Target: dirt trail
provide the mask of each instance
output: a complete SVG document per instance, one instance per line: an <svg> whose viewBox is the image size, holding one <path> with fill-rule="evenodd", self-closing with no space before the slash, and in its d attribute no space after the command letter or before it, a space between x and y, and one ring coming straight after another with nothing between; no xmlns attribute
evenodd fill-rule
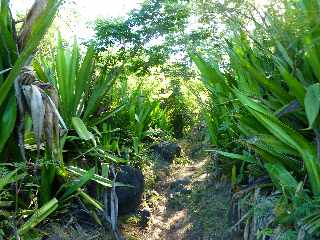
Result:
<svg viewBox="0 0 320 240"><path fill-rule="evenodd" d="M212 239L214 240L231 239L228 233L228 214L230 195L230 189L227 184L217 184L210 174L209 176L211 159L208 155L202 154L188 159L186 164L176 164L170 165L163 163L158 164L157 179L155 190L151 193L153 201L149 201L149 208L151 213L151 217L147 226L143 228L127 224L123 229L126 239L171 240L183 240ZM185 156L188 156L186 149L184 149Z"/></svg>
<svg viewBox="0 0 320 240"><path fill-rule="evenodd" d="M228 231L229 229L228 212L230 207L230 198L231 194L230 187L226 184L219 182L212 176L214 171L213 162L212 158L207 154L185 142L179 142L182 147L182 157L178 159L173 163L156 161L151 174L157 180L146 191L143 207L150 215L149 221L143 221L143 219L139 214L124 218L120 220L120 229L125 239L130 240L226 240L237 239L231 237ZM89 224L92 220L89 215L77 214L72 213L81 211L78 207L62 218L58 220L52 220L45 229L51 233L50 240L66 240L113 239L111 233L101 227ZM148 172L144 176L150 176ZM83 215L85 218L78 218Z"/></svg>

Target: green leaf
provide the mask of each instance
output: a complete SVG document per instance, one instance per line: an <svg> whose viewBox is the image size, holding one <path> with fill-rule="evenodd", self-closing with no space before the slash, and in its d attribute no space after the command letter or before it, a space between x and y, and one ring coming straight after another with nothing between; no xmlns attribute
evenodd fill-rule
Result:
<svg viewBox="0 0 320 240"><path fill-rule="evenodd" d="M79 189L79 196L83 199L85 203L89 204L98 209L98 210L103 212L104 210L103 206L100 202L95 199L94 199L83 191L82 189Z"/></svg>
<svg viewBox="0 0 320 240"><path fill-rule="evenodd" d="M276 40L276 45L281 54L283 58L291 68L292 66L293 68L294 64L290 57L289 56L287 49L282 45L280 41Z"/></svg>
<svg viewBox="0 0 320 240"><path fill-rule="evenodd" d="M95 147L96 146L96 142L94 136L91 132L89 132L87 128L81 119L77 117L73 117L72 119L72 123L80 138L87 141L90 140L94 143Z"/></svg>
<svg viewBox="0 0 320 240"><path fill-rule="evenodd" d="M12 23L12 19L9 7L9 1L5 1L1 0L0 2L1 6L0 13L0 37L1 35L0 42L0 60L2 59L3 65L6 67L11 67L16 60L17 56L18 58L18 53L16 45L16 41L14 37Z"/></svg>
<svg viewBox="0 0 320 240"><path fill-rule="evenodd" d="M243 155L237 154L226 152L221 151L217 150L208 150L206 151L213 152L214 152L224 156L228 158L240 160L251 163L257 163L257 162L252 156L248 155Z"/></svg>
<svg viewBox="0 0 320 240"><path fill-rule="evenodd" d="M25 223L18 229L18 233L19 235L23 235L25 234L36 226L41 222L44 220L53 212L58 208L58 200L55 198L54 198L48 202L39 209L35 211L35 212L26 223Z"/></svg>
<svg viewBox="0 0 320 240"><path fill-rule="evenodd" d="M17 181L25 176L25 174L21 174L17 175L17 173L19 170L19 168L12 171L4 176L0 178L0 191L7 185L9 184Z"/></svg>
<svg viewBox="0 0 320 240"><path fill-rule="evenodd" d="M73 113L72 109L68 109L67 100L68 95L68 91L70 91L73 89L69 89L68 90L66 80L67 82L67 77L64 75L67 74L68 70L66 66L67 65L66 61L65 50L63 46L62 39L60 33L59 33L58 37L57 50L55 62L55 64L57 79L55 82L56 84L56 88L57 88L59 92L60 104L60 108L62 109L62 113L65 120L69 122L67 123L70 124L70 119L65 116L67 116L66 111Z"/></svg>
<svg viewBox="0 0 320 240"><path fill-rule="evenodd" d="M102 177L107 178L108 178L109 174L109 171L110 167L109 169L110 164L108 163L101 163L101 171Z"/></svg>
<svg viewBox="0 0 320 240"><path fill-rule="evenodd" d="M115 156L106 152L104 154L106 158L118 164L124 164L128 163L128 159L127 161L126 159Z"/></svg>
<svg viewBox="0 0 320 240"><path fill-rule="evenodd" d="M299 157L299 153L273 136L269 134L258 134L246 139L245 143L264 151L267 153L271 154L274 159L277 159L277 162L280 162L285 165L285 166L290 168L290 170L300 171L301 170L300 166L300 162L296 160L289 156ZM256 152L258 152L261 156L261 151L257 151L255 148ZM270 160L271 156L267 158Z"/></svg>
<svg viewBox="0 0 320 240"><path fill-rule="evenodd" d="M201 73L205 84L208 85L220 83L223 88L225 89L229 89L227 85L226 79L219 69L217 65L213 65L213 66L210 65L200 57L198 55L194 54L190 54L192 60L193 60L200 71Z"/></svg>
<svg viewBox="0 0 320 240"><path fill-rule="evenodd" d="M46 9L33 26L31 35L25 47L22 52L19 56L8 76L4 82L0 87L0 106L2 106L8 94L12 88L14 81L20 73L21 69L37 47L40 41L45 34L48 28L51 24L54 18L59 6L62 2L58 0L49 1Z"/></svg>
<svg viewBox="0 0 320 240"><path fill-rule="evenodd" d="M4 127L0 127L0 153L1 153L7 141L11 135L13 130L15 126L16 120L17 110L16 103L16 99L14 95L11 95L8 100L2 112L0 110L0 126L6 126Z"/></svg>
<svg viewBox="0 0 320 240"><path fill-rule="evenodd" d="M77 78L77 85L75 89L76 97L76 102L80 102L81 98L85 92L86 95L88 93L87 92L89 84L92 80L94 73L93 74L94 64L94 51L92 47L89 47L82 63L79 70ZM90 100L93 101L91 96L89 96L89 102L86 107L84 115L84 119L86 119L88 115L92 113L90 108L90 113L87 107L91 108L91 104L92 105L96 104L96 102L90 104ZM93 86L97 87L98 83ZM97 101L97 98L94 100ZM94 92L96 91L95 89Z"/></svg>
<svg viewBox="0 0 320 240"><path fill-rule="evenodd" d="M319 82L320 80L320 64L318 48L316 46L316 39L313 38L312 34L308 34L305 38L304 40L306 47L306 53L305 51L306 58L310 65L312 69L318 80Z"/></svg>
<svg viewBox="0 0 320 240"><path fill-rule="evenodd" d="M123 104L119 106L110 112L103 113L102 116L95 119L93 119L93 121L92 125L97 125L104 122L108 119L112 117L123 109L127 104Z"/></svg>
<svg viewBox="0 0 320 240"><path fill-rule="evenodd" d="M94 174L91 179L92 180L102 185L103 186L108 187L112 187L112 181L107 178L100 176L96 174ZM73 174L77 176L81 176L85 174L86 172L87 171L78 167L72 166L68 167L67 166L67 170Z"/></svg>
<svg viewBox="0 0 320 240"><path fill-rule="evenodd" d="M94 51L92 47L89 47L84 58L81 63L80 48L75 40L71 49L67 48L63 45L63 41L60 34L59 35L57 46L57 53L55 59L55 70L57 73L55 82L58 90L60 101L60 109L68 125L71 125L72 117L81 117L86 122L87 118L92 112L97 104L98 99L101 95L97 94L97 92L101 93L103 90L103 86L101 85L101 81L98 83L93 81L95 75L94 72ZM95 86L92 92L91 90L91 86ZM85 114L83 114L85 110Z"/></svg>
<svg viewBox="0 0 320 240"><path fill-rule="evenodd" d="M283 87L272 79L267 78L265 73L261 70L254 67L246 60L242 59L244 67L249 71L253 78L263 86L268 89L271 93L276 95L281 102L285 103L293 99L290 97L288 93L283 88Z"/></svg>
<svg viewBox="0 0 320 240"><path fill-rule="evenodd" d="M47 202L51 199L52 196L51 196L54 180L56 173L56 166L52 164L49 164L41 166L41 184L39 190L40 196L40 200L42 204L46 203Z"/></svg>
<svg viewBox="0 0 320 240"><path fill-rule="evenodd" d="M290 89L293 95L297 98L301 105L303 104L304 97L306 92L304 86L293 76L279 63L278 64L278 68L280 72Z"/></svg>
<svg viewBox="0 0 320 240"><path fill-rule="evenodd" d="M97 175L99 174L94 174L91 180L94 181L102 186L110 188L111 186L112 188L112 180L108 179L107 176L108 175L103 176ZM85 174L86 172L87 171L83 169L78 167L73 166L69 166L68 168L67 166L67 170L71 173L77 176L81 176ZM116 182L115 185L117 187L131 186L127 184L122 184L122 183Z"/></svg>
<svg viewBox="0 0 320 240"><path fill-rule="evenodd" d="M81 178L65 185L66 190L62 197L61 196L61 201L65 200L71 196L75 193L88 182L93 179L94 175L94 168L84 172L84 174L80 177Z"/></svg>
<svg viewBox="0 0 320 240"><path fill-rule="evenodd" d="M235 90L235 93L240 101L253 116L263 125L268 129L268 131L272 134L282 142L292 148L298 151L304 162L306 167L314 195L320 195L320 168L318 163L316 151L315 146L305 139L302 135L295 131L275 117L272 112L271 112L261 104L251 99L239 92L240 91Z"/></svg>
<svg viewBox="0 0 320 240"><path fill-rule="evenodd" d="M34 60L33 63L33 68L35 72L36 73L38 78L43 82L49 82L48 78L45 72L44 72L42 67L40 63L36 60Z"/></svg>
<svg viewBox="0 0 320 240"><path fill-rule="evenodd" d="M80 54L78 45L75 38L74 45L73 43L71 54L67 51L66 62L67 60L67 72L65 72L66 76L66 94L68 107L64 110L70 111L71 109L71 116L79 116L78 111L80 103L80 99L76 99L76 97L78 93L78 91L81 91L81 96L86 91L80 87L83 87L83 85L80 85L80 82L78 82L77 75L79 67L80 61ZM88 81L87 83L86 82L88 88Z"/></svg>
<svg viewBox="0 0 320 240"><path fill-rule="evenodd" d="M287 171L283 165L279 163L275 163L271 164L272 163L266 163L265 166L273 182L278 188L278 189L283 191L284 193L290 195L288 196L293 197L295 194L296 190L298 187L298 183L294 177Z"/></svg>
<svg viewBox="0 0 320 240"><path fill-rule="evenodd" d="M218 121L215 116L213 116L210 114L205 110L203 111L205 111L204 115L204 119L206 123L208 131L208 134L210 138L211 142L213 145L217 145L218 141Z"/></svg>
<svg viewBox="0 0 320 240"><path fill-rule="evenodd" d="M298 156L298 152L291 148L287 145L283 143L273 136L268 134L258 134L251 138L247 138L246 142L252 144L262 146L260 145L264 145L266 149L267 148L270 148L271 151L280 154L286 154L296 156Z"/></svg>
<svg viewBox="0 0 320 240"><path fill-rule="evenodd" d="M92 115L97 108L97 103L99 103L99 99L104 96L104 95L110 91L116 80L119 73L120 73L120 69L114 69L108 74L100 79L99 83L95 85L95 86L92 93L89 98L84 115L83 115L85 120L86 119L91 115Z"/></svg>
<svg viewBox="0 0 320 240"><path fill-rule="evenodd" d="M306 114L309 124L310 129L313 125L319 113L320 105L320 84L318 83L312 85L307 88L307 92L305 96L304 102Z"/></svg>

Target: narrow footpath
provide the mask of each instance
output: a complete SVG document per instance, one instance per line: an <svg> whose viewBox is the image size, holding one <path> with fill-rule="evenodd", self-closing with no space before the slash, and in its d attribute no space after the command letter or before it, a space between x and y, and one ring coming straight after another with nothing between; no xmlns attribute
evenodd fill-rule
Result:
<svg viewBox="0 0 320 240"><path fill-rule="evenodd" d="M148 223L144 226L130 223L122 225L122 230L126 239L157 240L195 240L199 239L222 240L232 239L229 232L228 215L229 206L231 195L230 186L225 183L218 183L212 176L212 160L209 154L200 151L195 154L190 154L190 145L181 143L183 154L183 163L176 163L172 164L158 163L157 180L154 190L149 195L147 202L148 207L151 214Z"/></svg>

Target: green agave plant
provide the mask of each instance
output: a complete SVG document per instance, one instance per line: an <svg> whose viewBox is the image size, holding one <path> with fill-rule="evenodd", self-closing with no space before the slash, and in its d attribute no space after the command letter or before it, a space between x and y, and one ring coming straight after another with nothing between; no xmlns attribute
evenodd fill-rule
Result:
<svg viewBox="0 0 320 240"><path fill-rule="evenodd" d="M107 94L111 89L117 78L120 69L115 69L108 73L102 72L98 74L95 72L94 55L94 50L92 46L88 48L83 58L81 57L80 48L76 41L71 48L65 47L62 39L59 33L57 47L57 51L53 64L43 64L36 62L35 67L37 74L44 81L51 81L57 89L59 98L59 109L63 118L69 127L71 127L73 122L73 117L80 118L87 125L92 125L89 120L97 110L100 103L101 98ZM93 123L100 122L109 117L109 112L98 116L94 116ZM41 64L46 68L42 69Z"/></svg>
<svg viewBox="0 0 320 240"><path fill-rule="evenodd" d="M215 145L223 149L222 151L215 149L216 153L234 161L241 161L248 165L256 164L262 168L282 194L293 201L299 189L311 190L310 197L317 198L320 194L320 141L319 129L320 91L319 84L320 76L319 71L320 61L319 26L315 24L320 8L319 1L315 0L288 1L284 4L286 11L279 16L265 14L265 22L261 23L256 22L256 27L266 35L260 36L246 31L234 32L234 38L227 41L227 47L226 51L230 60L230 68L221 70L217 65L207 62L196 54L190 54L201 73L203 81L210 93L213 112L208 112L206 118L211 117L205 121L211 123L210 128L211 136L215 131ZM218 141L225 142L232 142L237 141L248 154L244 154L237 152L229 153L230 149L220 146ZM319 216L316 212L305 219L308 224L308 229L313 233L319 230ZM221 133L221 128L225 123L229 126L227 135ZM289 15L290 17L292 28L288 26L286 19ZM231 175L234 179L234 169L230 169ZM303 28L299 28L300 24L303 18Z"/></svg>
<svg viewBox="0 0 320 240"><path fill-rule="evenodd" d="M44 91L42 86L37 80L32 70L29 66L33 55L36 51L39 43L52 22L59 7L62 1L58 0L48 0L36 1L30 10L18 34L16 35L15 23L9 7L9 1L5 0L1 0L0 3L0 96L0 120L1 126L0 135L0 152L1 162L5 161L12 158L17 162L19 159L26 160L24 150L24 117L27 112L32 117L33 129L37 143L39 159L39 147L42 135L46 136L49 152L54 153L54 131L58 124L53 119L59 116L54 100L51 94ZM51 206L51 202L47 202L39 210L39 214L36 214L32 217L17 231L16 236L25 234L29 230L40 222L54 210ZM4 188L10 183L16 183L27 176L25 172L21 174L22 168L16 168L0 179L0 191L8 191ZM14 127L18 130L18 134L13 134ZM21 156L15 153L20 148ZM9 141L16 144L7 145ZM47 115L43 116L46 110Z"/></svg>
<svg viewBox="0 0 320 240"><path fill-rule="evenodd" d="M310 82L308 85L301 79L304 75L298 77L294 72L302 72L298 69L292 70L290 65L295 59L290 59L289 54L284 45L278 39L274 43L278 54L273 54L272 56L268 53L269 49L264 50L252 49L244 33L241 33L241 37L234 42L229 44L230 48L228 50L234 75L232 81L220 71L218 67L208 64L198 56L192 55L193 59L199 68L210 91L214 93L216 97L214 104L218 106L220 102L217 98L223 99L231 101L238 99L231 108L223 108L231 113L242 106L242 110L237 113L242 115L239 119L236 115L234 118L240 130L240 134L251 138L256 137L256 141L252 143L255 149L265 150L274 156L289 155L297 157L303 160L309 176L309 180L313 191L316 196L320 194L319 182L320 178L317 151L312 138L304 136L306 131L301 128L308 123L310 129L316 130L317 122L317 118L319 111L319 84ZM309 75L317 76L317 73L311 69L316 69L318 57L314 56L310 56L305 63L311 66ZM288 114L302 124L302 127L294 126L292 122L287 118ZM271 134L274 138L271 142L261 138L261 134ZM276 160L290 168L290 164L281 159ZM273 63L274 68L270 71L266 66ZM310 54L309 49L305 46L306 55ZM221 94L221 89L228 90L226 95L225 90ZM279 148L279 143L274 140L281 142L281 147ZM221 121L227 121L226 117ZM307 41L303 38L302 43ZM280 149L277 153L275 149ZM311 42L309 38L307 42ZM269 146L268 150L265 146Z"/></svg>
<svg viewBox="0 0 320 240"><path fill-rule="evenodd" d="M1 0L0 5L0 35L2 36L0 40L0 123L7 128L1 128L0 133L0 154L11 135L16 123L17 113L18 111L16 105L19 104L19 97L17 103L14 92L19 93L22 83L18 84L18 81L22 68L27 65L28 65L30 58L35 51L41 39L50 25L61 2L56 0L44 1L40 1L34 5L30 12L29 18L26 19L17 39L15 37L15 28L8 3L6 0ZM45 6L45 7L40 8L40 12L38 5ZM13 85L16 79L16 86ZM23 144L21 140L19 144Z"/></svg>
<svg viewBox="0 0 320 240"><path fill-rule="evenodd" d="M130 127L132 132L133 140L133 145L135 153L138 154L139 152L139 146L146 135L146 132L151 120L150 116L155 109L158 103L157 101L153 101L148 98L143 92L140 88L137 88L130 97L128 104L128 109L130 121Z"/></svg>

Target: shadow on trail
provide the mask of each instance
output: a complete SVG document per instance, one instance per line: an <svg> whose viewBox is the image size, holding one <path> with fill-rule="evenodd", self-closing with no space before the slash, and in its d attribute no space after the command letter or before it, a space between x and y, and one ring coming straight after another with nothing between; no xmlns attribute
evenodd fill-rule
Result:
<svg viewBox="0 0 320 240"><path fill-rule="evenodd" d="M184 166L171 167L169 164L158 163L157 170L167 173L165 180L159 182L159 191L164 197L164 203L163 219L168 227L161 231L161 235L153 239L187 239L185 240L208 239L219 240L230 239L228 213L231 193L230 186L224 183L217 183L210 173L210 164L212 160L209 156L202 153L191 157L188 164Z"/></svg>
<svg viewBox="0 0 320 240"><path fill-rule="evenodd" d="M206 153L200 150L195 153L192 149L190 143L180 143L182 150L182 157L177 159L172 163L159 160L155 161L152 167L156 178L154 186L148 192L145 200L144 205L148 207L151 214L147 225L143 228L136 227L131 224L127 224L123 228L126 234L126 239L137 240L207 240L231 240L232 238L229 231L230 227L228 215L230 207L231 191L229 184L218 182L213 176L213 169L212 164L214 160Z"/></svg>

